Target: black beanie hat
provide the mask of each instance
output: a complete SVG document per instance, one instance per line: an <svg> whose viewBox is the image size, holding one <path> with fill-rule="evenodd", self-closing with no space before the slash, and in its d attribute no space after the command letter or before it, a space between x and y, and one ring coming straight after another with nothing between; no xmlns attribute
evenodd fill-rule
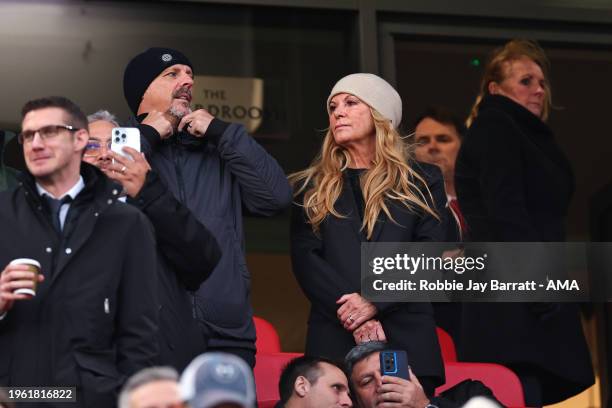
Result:
<svg viewBox="0 0 612 408"><path fill-rule="evenodd" d="M148 49L142 53L134 57L128 64L124 72L123 87L126 100L132 112L136 115L143 96L148 87L157 76L168 67L178 64L186 65L193 69L192 65L188 58L177 50L167 48L156 47Z"/></svg>

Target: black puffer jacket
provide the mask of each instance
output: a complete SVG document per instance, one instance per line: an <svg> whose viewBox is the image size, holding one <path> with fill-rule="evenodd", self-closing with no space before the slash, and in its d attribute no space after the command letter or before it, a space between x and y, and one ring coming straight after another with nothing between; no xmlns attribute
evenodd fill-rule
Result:
<svg viewBox="0 0 612 408"><path fill-rule="evenodd" d="M160 346L160 364L173 366L180 372L197 356L206 350L206 340L199 329L194 313L192 292L197 290L213 271L221 256L217 241L204 225L200 223L192 213L171 194L155 172L149 171L145 183L138 195L133 199L128 197L127 202L137 207L147 216L155 231L158 252L159 272L160 328L159 334Z"/></svg>
<svg viewBox="0 0 612 408"><path fill-rule="evenodd" d="M242 125L227 123L214 118L203 138L197 138L182 132L163 141L155 129L147 125L139 125L143 140L143 149L151 165L176 198L187 206L194 214L212 233L218 242L222 255L217 267L196 293L195 299L198 319L202 322L210 347L237 347L255 349L255 333L250 302L250 275L246 267L243 227L243 209L252 214L262 216L273 215L288 206L291 201L291 189L281 166L246 131ZM140 115L140 121L147 115Z"/></svg>

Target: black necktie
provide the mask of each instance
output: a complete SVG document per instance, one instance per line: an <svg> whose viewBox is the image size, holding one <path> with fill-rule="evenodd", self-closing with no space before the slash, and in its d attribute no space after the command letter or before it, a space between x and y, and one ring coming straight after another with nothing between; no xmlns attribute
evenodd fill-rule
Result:
<svg viewBox="0 0 612 408"><path fill-rule="evenodd" d="M68 194L61 199L55 199L45 194L45 198L49 206L53 226L58 233L61 233L62 229L61 225L60 216L61 208L63 204L69 203L73 200Z"/></svg>

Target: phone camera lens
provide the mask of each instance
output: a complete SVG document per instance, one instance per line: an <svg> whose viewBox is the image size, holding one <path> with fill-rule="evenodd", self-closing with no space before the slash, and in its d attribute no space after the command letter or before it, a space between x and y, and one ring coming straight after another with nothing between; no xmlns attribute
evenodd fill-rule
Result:
<svg viewBox="0 0 612 408"><path fill-rule="evenodd" d="M120 131L119 130L115 130L115 134L118 135L119 135Z"/></svg>
<svg viewBox="0 0 612 408"><path fill-rule="evenodd" d="M115 140L116 143L119 143L121 139L118 137L116 137Z"/></svg>
<svg viewBox="0 0 612 408"><path fill-rule="evenodd" d="M126 134L125 133L121 135L123 139L126 139Z"/></svg>

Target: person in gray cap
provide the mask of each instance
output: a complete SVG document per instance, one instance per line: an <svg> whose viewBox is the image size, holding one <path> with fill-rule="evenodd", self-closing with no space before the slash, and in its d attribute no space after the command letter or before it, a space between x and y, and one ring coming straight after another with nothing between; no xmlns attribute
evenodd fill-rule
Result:
<svg viewBox="0 0 612 408"><path fill-rule="evenodd" d="M244 359L253 367L255 362L255 333L250 302L250 277L246 266L243 227L243 209L257 216L270 216L287 207L291 201L291 191L282 168L246 131L242 125L227 123L213 116L203 109L192 111L190 107L193 78L193 66L187 57L178 51L166 48L150 48L132 59L125 69L123 86L126 100L136 117L134 123L143 134L142 147L150 164L177 199L188 207L194 214L214 235L220 246L222 257L210 277L195 294L194 311L204 335L208 340L208 349L233 353Z"/></svg>
<svg viewBox="0 0 612 408"><path fill-rule="evenodd" d="M192 408L254 408L256 404L256 396L254 379L251 369L243 360L231 354L219 352L210 352L201 355L194 359L181 375L180 382L180 390L182 398Z"/></svg>
<svg viewBox="0 0 612 408"><path fill-rule="evenodd" d="M310 167L291 176L296 196L291 223L291 252L293 269L299 284L311 303L305 354L340 360L354 345L373 340L388 341L391 347L406 350L413 368L428 394L433 393L435 387L443 383L444 371L430 303L373 303L361 296L361 242L398 242L443 241L446 233L441 221L446 200L441 172L436 166L415 162L397 129L402 118L402 101L395 89L383 79L373 74L359 73L346 76L337 82L330 93L326 106L329 117L329 127L319 154Z"/></svg>

